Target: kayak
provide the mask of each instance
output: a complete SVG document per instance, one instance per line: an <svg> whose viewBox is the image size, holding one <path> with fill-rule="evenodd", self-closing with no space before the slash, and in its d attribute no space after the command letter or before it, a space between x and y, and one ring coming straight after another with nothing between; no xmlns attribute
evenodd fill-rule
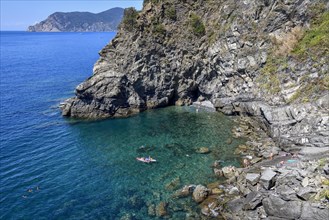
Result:
<svg viewBox="0 0 329 220"><path fill-rule="evenodd" d="M150 158L146 158L142 157L141 158L137 157L136 159L139 161L146 163L156 162L156 160L152 158L148 159Z"/></svg>

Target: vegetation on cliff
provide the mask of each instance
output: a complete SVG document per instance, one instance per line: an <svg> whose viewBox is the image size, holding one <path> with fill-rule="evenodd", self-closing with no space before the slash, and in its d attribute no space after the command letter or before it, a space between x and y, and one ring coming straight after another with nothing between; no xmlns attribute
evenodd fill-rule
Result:
<svg viewBox="0 0 329 220"><path fill-rule="evenodd" d="M316 4L310 7L311 21L311 28L297 26L282 37L272 37L274 47L269 54L266 64L261 70L262 74L258 79L260 86L273 95L283 94L287 90L293 90L292 94L286 97L287 103L296 102L308 102L316 100L324 92L329 90L329 74L327 64L329 57L329 13L326 9L325 4ZM308 67L307 72L302 75L298 75L300 66ZM288 82L287 79L291 78Z"/></svg>
<svg viewBox="0 0 329 220"><path fill-rule="evenodd" d="M312 101L323 95L327 88L327 72L328 67L325 57L318 55L319 59L314 59L308 55L305 60L300 57L298 50L303 50L303 44L307 45L312 33L321 33L323 37L312 45L319 47L326 39L326 16L319 16L327 10L319 7L311 10L312 5L318 5L319 0L315 2L301 1L287 3L283 1L238 1L188 0L180 1L158 0L144 1L144 7L140 12L132 8L127 9L118 34L100 53L101 57L94 67L94 76L83 83L77 88L77 96L68 102L62 114L74 117L113 117L127 115L147 109L172 105L187 105L199 99L211 100L219 109L229 102L220 99L235 100L260 100L274 105L283 104L297 100ZM223 110L226 114L232 114L234 110L233 106ZM304 89L303 95L311 92L311 97L298 97ZM314 20L310 26L311 19Z"/></svg>
<svg viewBox="0 0 329 220"><path fill-rule="evenodd" d="M136 9L132 7L125 9L124 14L124 16L122 22L124 29L128 31L132 31L137 25L137 19L138 13Z"/></svg>
<svg viewBox="0 0 329 220"><path fill-rule="evenodd" d="M309 30L305 31L305 33L303 37L292 52L292 53L304 58L310 56L314 58L316 58L320 56L328 56L329 54L329 12L324 12L326 13L322 13L320 17L313 21L312 26Z"/></svg>
<svg viewBox="0 0 329 220"><path fill-rule="evenodd" d="M192 32L197 36L202 37L204 35L206 31L205 32L205 27L200 17L193 13L191 13L190 18L190 24L192 28Z"/></svg>

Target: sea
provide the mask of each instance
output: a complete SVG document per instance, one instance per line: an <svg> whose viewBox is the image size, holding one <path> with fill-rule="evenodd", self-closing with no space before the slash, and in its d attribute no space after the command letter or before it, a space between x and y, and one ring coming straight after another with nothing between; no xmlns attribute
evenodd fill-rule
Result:
<svg viewBox="0 0 329 220"><path fill-rule="evenodd" d="M178 199L173 197L174 192L186 185L208 184L219 180L213 173L212 165L215 160L219 160L225 165L239 165L239 158L233 154L234 150L244 140L232 138L231 131L235 123L231 118L215 112L197 111L192 107L170 107L154 110L149 110L130 118L93 121L63 118L58 105L67 98L74 96L74 90L77 85L92 75L93 66L99 57L98 53L117 33L52 33L1 32L1 73L0 94L1 100L0 123L0 219L159 219L156 215L160 204L166 204L168 219L184 219L188 216L197 216L201 208L189 197ZM156 158L157 162L148 164L137 161L135 157L148 157ZM202 147L210 148L210 153L201 155L198 151Z"/></svg>

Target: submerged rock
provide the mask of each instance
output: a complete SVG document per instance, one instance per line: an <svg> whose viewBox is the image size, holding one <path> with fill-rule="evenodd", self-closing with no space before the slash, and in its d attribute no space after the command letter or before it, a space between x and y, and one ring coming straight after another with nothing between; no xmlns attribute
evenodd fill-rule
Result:
<svg viewBox="0 0 329 220"><path fill-rule="evenodd" d="M155 205L153 204L149 204L148 207L148 215L151 216L156 216L156 212Z"/></svg>
<svg viewBox="0 0 329 220"><path fill-rule="evenodd" d="M175 178L165 185L165 188L168 190L174 190L178 188L180 184L180 179L181 178L177 177Z"/></svg>
<svg viewBox="0 0 329 220"><path fill-rule="evenodd" d="M193 200L198 203L199 203L205 200L209 194L210 192L210 190L206 188L207 187L201 185L197 185L193 192Z"/></svg>
<svg viewBox="0 0 329 220"><path fill-rule="evenodd" d="M206 147L200 147L202 148L198 148L196 151L197 153L202 154L206 154L210 153L210 149Z"/></svg>
<svg viewBox="0 0 329 220"><path fill-rule="evenodd" d="M167 207L168 203L164 202L160 202L156 207L156 216L159 217L163 217L167 215L168 214L167 211Z"/></svg>
<svg viewBox="0 0 329 220"><path fill-rule="evenodd" d="M195 185L187 185L185 186L181 189L177 190L173 195L174 198L181 198L186 197L193 193L193 192L196 187Z"/></svg>

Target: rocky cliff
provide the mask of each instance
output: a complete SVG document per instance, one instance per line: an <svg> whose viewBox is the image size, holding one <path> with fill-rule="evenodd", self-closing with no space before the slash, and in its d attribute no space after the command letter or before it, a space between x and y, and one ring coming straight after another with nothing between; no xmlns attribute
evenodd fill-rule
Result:
<svg viewBox="0 0 329 220"><path fill-rule="evenodd" d="M28 31L33 32L93 32L112 31L116 30L122 18L124 9L120 8L113 8L106 11L97 14L86 12L67 12L69 13L57 12L52 14L45 20L32 26L28 26Z"/></svg>
<svg viewBox="0 0 329 220"><path fill-rule="evenodd" d="M100 57L94 67L92 76L76 88L76 97L67 100L61 107L64 116L86 118L124 117L147 109L175 105L188 105L197 100L210 100L218 110L228 114L245 114L258 120L263 128L274 138L281 147L298 148L302 146L319 147L329 147L329 126L328 105L329 75L328 70L329 46L328 1L290 0L258 0L236 1L204 0L164 1L145 1L143 10L139 12L132 9L127 9L118 34L100 53Z"/></svg>

